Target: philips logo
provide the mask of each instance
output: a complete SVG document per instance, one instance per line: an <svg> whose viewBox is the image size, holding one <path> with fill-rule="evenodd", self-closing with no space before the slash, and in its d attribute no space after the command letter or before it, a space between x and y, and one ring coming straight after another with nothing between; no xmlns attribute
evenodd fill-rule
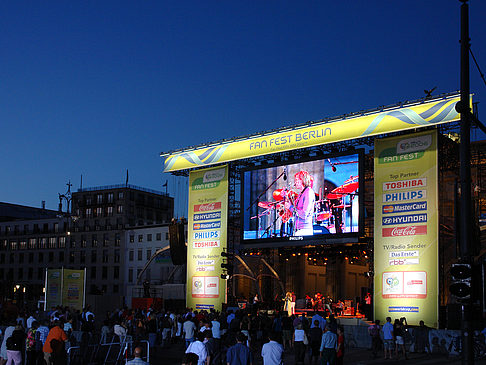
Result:
<svg viewBox="0 0 486 365"><path fill-rule="evenodd" d="M431 146L432 140L432 135L427 135L425 136L417 137L413 138L405 139L397 143L397 153L406 153L418 151L422 151L426 149Z"/></svg>
<svg viewBox="0 0 486 365"><path fill-rule="evenodd" d="M209 222L199 223L194 223L193 226L193 230L199 230L212 229L221 228L221 222L219 221L213 221Z"/></svg>
<svg viewBox="0 0 486 365"><path fill-rule="evenodd" d="M385 225L396 225L412 223L420 223L427 222L427 214L415 214L411 215L407 215L397 216L386 217L382 218L382 224Z"/></svg>
<svg viewBox="0 0 486 365"><path fill-rule="evenodd" d="M193 234L193 238L196 240L209 239L213 239L220 238L220 231L218 230L213 230L215 231L194 232Z"/></svg>
<svg viewBox="0 0 486 365"><path fill-rule="evenodd" d="M394 193L389 193L383 194L383 201L384 203L400 201L417 200L426 198L426 190L413 190L411 191L400 192Z"/></svg>
<svg viewBox="0 0 486 365"><path fill-rule="evenodd" d="M385 214L397 213L415 211L423 210L427 210L427 202L425 201L421 201L423 202L409 203L390 205L384 205L382 208L382 213Z"/></svg>

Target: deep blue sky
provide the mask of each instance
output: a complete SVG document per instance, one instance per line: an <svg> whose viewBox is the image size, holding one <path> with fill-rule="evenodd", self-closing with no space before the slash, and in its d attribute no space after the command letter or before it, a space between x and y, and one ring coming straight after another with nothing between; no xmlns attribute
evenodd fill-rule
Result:
<svg viewBox="0 0 486 365"><path fill-rule="evenodd" d="M0 201L37 206L45 199L49 208L57 209L57 192L64 192L68 178L78 189L82 173L84 187L124 183L127 168L130 176L129 183L159 190L168 177L162 171L160 152L293 124L420 98L425 88L437 87L435 94L459 90L460 2L456 0L400 1L119 1L5 1L0 4L0 118L2 129L0 151ZM470 0L470 29L473 52L486 73L486 1ZM486 87L471 63L471 89L483 106ZM169 180L169 193L181 195L184 190L172 176Z"/></svg>

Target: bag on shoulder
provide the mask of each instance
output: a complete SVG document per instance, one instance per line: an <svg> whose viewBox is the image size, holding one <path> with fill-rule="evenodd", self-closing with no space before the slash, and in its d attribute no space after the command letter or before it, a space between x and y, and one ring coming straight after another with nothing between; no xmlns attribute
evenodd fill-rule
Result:
<svg viewBox="0 0 486 365"><path fill-rule="evenodd" d="M308 345L309 343L308 339L306 334L304 333L303 343L304 345Z"/></svg>

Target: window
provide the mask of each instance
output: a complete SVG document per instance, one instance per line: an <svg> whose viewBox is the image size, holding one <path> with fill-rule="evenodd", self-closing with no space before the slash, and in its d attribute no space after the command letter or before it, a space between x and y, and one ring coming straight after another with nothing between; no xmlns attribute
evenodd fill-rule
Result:
<svg viewBox="0 0 486 365"><path fill-rule="evenodd" d="M86 261L86 253L85 251L81 251L80 254L80 263L85 263Z"/></svg>
<svg viewBox="0 0 486 365"><path fill-rule="evenodd" d="M107 285L105 284L103 284L101 288L103 289L101 289L103 294L107 293Z"/></svg>
<svg viewBox="0 0 486 365"><path fill-rule="evenodd" d="M30 267L28 269L28 280L32 280L33 276L33 269L34 268Z"/></svg>
<svg viewBox="0 0 486 365"><path fill-rule="evenodd" d="M142 250L138 250L138 256L137 254L138 258L138 261L141 261L142 259Z"/></svg>
<svg viewBox="0 0 486 365"><path fill-rule="evenodd" d="M65 248L66 246L66 237L59 237L59 248Z"/></svg>
<svg viewBox="0 0 486 365"><path fill-rule="evenodd" d="M102 204L103 202L103 195L101 194L97 194L97 204Z"/></svg>
<svg viewBox="0 0 486 365"><path fill-rule="evenodd" d="M134 252L135 251L131 250L129 252L129 261L133 261L134 259Z"/></svg>
<svg viewBox="0 0 486 365"><path fill-rule="evenodd" d="M35 249L36 247L36 242L37 242L36 238L31 238L29 239L29 243L28 245L29 249Z"/></svg>
<svg viewBox="0 0 486 365"><path fill-rule="evenodd" d="M39 226L38 224L34 224L33 227L33 233L39 233Z"/></svg>
<svg viewBox="0 0 486 365"><path fill-rule="evenodd" d="M19 268L18 271L18 279L22 280L23 278L23 274L24 270L23 268Z"/></svg>
<svg viewBox="0 0 486 365"><path fill-rule="evenodd" d="M59 253L59 261L62 262L64 261L64 252L62 251L60 252Z"/></svg>
<svg viewBox="0 0 486 365"><path fill-rule="evenodd" d="M103 208L101 207L97 207L96 210L96 215L97 217L101 217L103 214Z"/></svg>
<svg viewBox="0 0 486 365"><path fill-rule="evenodd" d="M124 193L123 192L119 192L118 195L118 199L124 199Z"/></svg>
<svg viewBox="0 0 486 365"><path fill-rule="evenodd" d="M10 261L9 259L10 263L15 263L15 256L12 252L10 255Z"/></svg>
<svg viewBox="0 0 486 365"><path fill-rule="evenodd" d="M43 268L38 268L37 271L37 279L40 280L44 279L45 278L44 276L44 272Z"/></svg>
<svg viewBox="0 0 486 365"><path fill-rule="evenodd" d="M116 247L120 246L121 238L120 239L120 235L121 234L117 233L115 235L115 246L118 246Z"/></svg>
<svg viewBox="0 0 486 365"><path fill-rule="evenodd" d="M28 263L33 263L34 261L34 255L33 253L29 253L28 259Z"/></svg>
<svg viewBox="0 0 486 365"><path fill-rule="evenodd" d="M40 241L40 246L39 248L43 249L47 248L47 238L43 237L45 238L41 238Z"/></svg>
<svg viewBox="0 0 486 365"><path fill-rule="evenodd" d="M107 263L109 259L108 252L108 250L103 250L102 255L102 261L103 263Z"/></svg>
<svg viewBox="0 0 486 365"><path fill-rule="evenodd" d="M92 209L90 208L86 208L86 218L91 218L92 216Z"/></svg>
<svg viewBox="0 0 486 365"><path fill-rule="evenodd" d="M134 235L130 235L129 240L130 243L134 243Z"/></svg>
<svg viewBox="0 0 486 365"><path fill-rule="evenodd" d="M56 237L50 237L49 240L49 248L57 248L57 241Z"/></svg>
<svg viewBox="0 0 486 365"><path fill-rule="evenodd" d="M27 224L25 225L24 226L24 232L22 233L27 234L29 233L29 225Z"/></svg>
<svg viewBox="0 0 486 365"><path fill-rule="evenodd" d="M96 279L96 267L94 266L92 267L91 268L91 279Z"/></svg>
<svg viewBox="0 0 486 365"><path fill-rule="evenodd" d="M120 251L119 249L115 249L114 252L114 261L115 263L119 263L120 261Z"/></svg>
<svg viewBox="0 0 486 365"><path fill-rule="evenodd" d="M156 239L157 241L161 241L161 233L156 233Z"/></svg>
<svg viewBox="0 0 486 365"><path fill-rule="evenodd" d="M103 234L103 246L105 247L109 245L109 238L108 234L104 233L106 234Z"/></svg>
<svg viewBox="0 0 486 365"><path fill-rule="evenodd" d="M143 235L138 235L138 242L143 242Z"/></svg>
<svg viewBox="0 0 486 365"><path fill-rule="evenodd" d="M107 216L113 216L113 208L112 206L108 206L107 209Z"/></svg>
<svg viewBox="0 0 486 365"><path fill-rule="evenodd" d="M0 254L0 262L1 264L5 263L5 253L1 253L3 254Z"/></svg>
<svg viewBox="0 0 486 365"><path fill-rule="evenodd" d="M114 266L113 277L116 281L117 278L118 280L119 278L120 267L118 266Z"/></svg>
<svg viewBox="0 0 486 365"><path fill-rule="evenodd" d="M74 252L70 252L69 259L69 263L74 263L75 259L75 254Z"/></svg>
<svg viewBox="0 0 486 365"><path fill-rule="evenodd" d="M113 203L113 199L114 195L113 193L108 193L107 195L107 199L108 203Z"/></svg>
<svg viewBox="0 0 486 365"><path fill-rule="evenodd" d="M97 259L97 253L94 249L92 252L91 250L91 261L92 263L96 263Z"/></svg>
<svg viewBox="0 0 486 365"><path fill-rule="evenodd" d="M55 223L53 224L54 232L58 233L56 232L59 232L59 225L58 223Z"/></svg>
<svg viewBox="0 0 486 365"><path fill-rule="evenodd" d="M71 237L70 243L70 247L72 248L76 248L76 241L74 237Z"/></svg>
<svg viewBox="0 0 486 365"><path fill-rule="evenodd" d="M165 239L166 241L169 240L169 234L170 233L166 232Z"/></svg>
<svg viewBox="0 0 486 365"><path fill-rule="evenodd" d="M150 242L152 241L152 234L147 234L147 241Z"/></svg>
<svg viewBox="0 0 486 365"><path fill-rule="evenodd" d="M39 263L43 263L44 261L44 257L43 253L39 253L38 256L38 261Z"/></svg>
<svg viewBox="0 0 486 365"><path fill-rule="evenodd" d="M86 196L86 205L91 205L92 203L92 201L91 196Z"/></svg>
<svg viewBox="0 0 486 365"><path fill-rule="evenodd" d="M122 214L123 212L123 205L118 205L117 208L117 212L118 214Z"/></svg>
<svg viewBox="0 0 486 365"><path fill-rule="evenodd" d="M50 263L54 261L54 252L49 252L48 257L48 262Z"/></svg>
<svg viewBox="0 0 486 365"><path fill-rule="evenodd" d="M102 279L107 279L108 273L108 267L104 266L102 268Z"/></svg>
<svg viewBox="0 0 486 365"><path fill-rule="evenodd" d="M129 268L128 273L128 281L129 283L133 282L133 269L131 268Z"/></svg>
<svg viewBox="0 0 486 365"><path fill-rule="evenodd" d="M95 233L93 236L92 234L92 247L97 247L98 243L97 236Z"/></svg>
<svg viewBox="0 0 486 365"><path fill-rule="evenodd" d="M86 248L87 243L86 236L82 235L81 238L81 246L82 248Z"/></svg>
<svg viewBox="0 0 486 365"><path fill-rule="evenodd" d="M18 242L16 241L10 241L10 250L17 250L18 248Z"/></svg>
<svg viewBox="0 0 486 365"><path fill-rule="evenodd" d="M23 241L20 241L20 249L23 250L27 249L27 243L24 239Z"/></svg>
<svg viewBox="0 0 486 365"><path fill-rule="evenodd" d="M24 262L24 253L20 253L19 256L19 264L23 264Z"/></svg>
<svg viewBox="0 0 486 365"><path fill-rule="evenodd" d="M113 286L113 293L118 293L119 291L119 286L120 285L116 284L114 285Z"/></svg>
<svg viewBox="0 0 486 365"><path fill-rule="evenodd" d="M149 260L151 258L152 254L151 255L151 251L150 249L146 251L146 259Z"/></svg>
<svg viewBox="0 0 486 365"><path fill-rule="evenodd" d="M0 249L3 250L7 250L8 246L8 241L4 239L5 240L0 241Z"/></svg>

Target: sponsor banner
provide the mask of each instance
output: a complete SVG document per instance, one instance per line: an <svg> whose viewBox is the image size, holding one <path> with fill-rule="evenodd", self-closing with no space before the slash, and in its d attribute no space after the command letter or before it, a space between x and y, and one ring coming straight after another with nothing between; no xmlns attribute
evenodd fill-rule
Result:
<svg viewBox="0 0 486 365"><path fill-rule="evenodd" d="M392 202L402 201L415 200L423 199L427 197L427 191L425 190L415 190L411 191L398 192L383 194L383 203Z"/></svg>
<svg viewBox="0 0 486 365"><path fill-rule="evenodd" d="M420 223L426 223L427 221L427 214L415 214L411 215L405 215L395 216L383 217L382 220L382 225L399 225L403 224Z"/></svg>
<svg viewBox="0 0 486 365"><path fill-rule="evenodd" d="M85 270L76 270L64 269L63 278L63 306L68 306L76 309L81 311L83 310L84 292Z"/></svg>
<svg viewBox="0 0 486 365"><path fill-rule="evenodd" d="M47 277L46 284L46 308L50 309L54 306L62 305L62 280L63 282L62 275L62 269L49 269L46 273Z"/></svg>
<svg viewBox="0 0 486 365"><path fill-rule="evenodd" d="M212 213L208 213L194 214L192 217L194 222L195 221L203 221L213 219L220 219L222 216L221 212L214 212Z"/></svg>
<svg viewBox="0 0 486 365"><path fill-rule="evenodd" d="M387 316L397 317L397 313L406 314L408 324L418 325L420 320L424 320L427 326L436 328L438 324L438 203L437 131L429 131L414 134L375 140L374 177L375 208L374 217L374 304L375 318L384 321Z"/></svg>
<svg viewBox="0 0 486 365"><path fill-rule="evenodd" d="M387 182L383 183L383 191L400 190L411 188L418 188L425 187L426 185L426 178L422 178L418 179L414 179L399 181L393 182L395 181Z"/></svg>
<svg viewBox="0 0 486 365"><path fill-rule="evenodd" d="M198 223L194 223L193 226L193 230L199 230L212 229L221 228L221 222L219 221L210 221L212 222Z"/></svg>
<svg viewBox="0 0 486 365"><path fill-rule="evenodd" d="M410 203L398 204L388 205L384 205L382 208L382 213L385 214L399 213L417 211L423 210L427 210L427 203L428 202L424 201L422 202Z"/></svg>
<svg viewBox="0 0 486 365"><path fill-rule="evenodd" d="M227 215L228 193L228 166L192 171L189 177L189 208L187 272L186 306L191 308L206 309L213 308L222 311L222 304L226 299L226 281L221 278L222 271L221 266L222 261L221 252L227 248Z"/></svg>
<svg viewBox="0 0 486 365"><path fill-rule="evenodd" d="M210 231L194 232L193 233L193 239L196 240L210 239L215 239L220 238L220 230L214 230Z"/></svg>
<svg viewBox="0 0 486 365"><path fill-rule="evenodd" d="M382 229L382 237L398 237L407 236L426 235L427 233L427 225L422 225L420 226L407 226L403 227L385 228Z"/></svg>
<svg viewBox="0 0 486 365"><path fill-rule="evenodd" d="M164 172L168 172L218 164L241 159L342 141L352 139L374 136L394 132L419 128L453 121L459 119L459 115L455 110L455 105L459 100L459 96L452 96L439 100L428 101L406 107L398 107L374 113L319 123L314 123L310 126L294 127L282 131L256 135L214 145L188 149L166 156L164 164ZM418 160L422 157L434 142L421 138L417 139L413 136L402 140L391 152L387 151L378 157L387 164L393 164L397 162L410 162ZM202 190L214 188L220 183L216 175L200 176L191 185L191 190Z"/></svg>

